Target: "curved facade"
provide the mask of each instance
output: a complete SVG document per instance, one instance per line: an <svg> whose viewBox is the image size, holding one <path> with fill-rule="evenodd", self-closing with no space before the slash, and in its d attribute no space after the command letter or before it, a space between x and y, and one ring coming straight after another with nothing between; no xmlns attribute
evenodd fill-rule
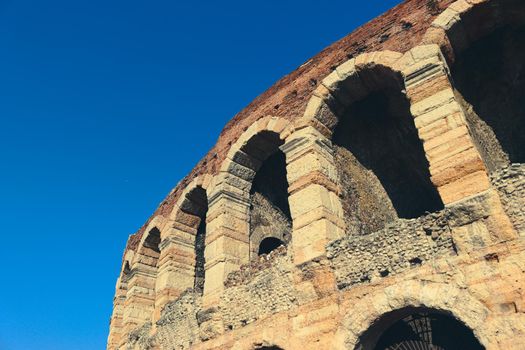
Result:
<svg viewBox="0 0 525 350"><path fill-rule="evenodd" d="M525 345L525 151L525 3L520 0L408 0L322 51L260 96L225 127L215 147L167 197L143 228L129 238L116 288L107 349L419 349L522 349Z"/></svg>

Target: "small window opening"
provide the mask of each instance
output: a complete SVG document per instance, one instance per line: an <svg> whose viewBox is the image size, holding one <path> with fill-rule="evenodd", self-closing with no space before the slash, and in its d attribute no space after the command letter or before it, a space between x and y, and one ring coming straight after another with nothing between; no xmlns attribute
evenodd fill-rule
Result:
<svg viewBox="0 0 525 350"><path fill-rule="evenodd" d="M414 258L409 260L409 262L411 265L412 266L417 266L422 264L422 260L418 257L416 257Z"/></svg>
<svg viewBox="0 0 525 350"><path fill-rule="evenodd" d="M282 241L276 238L272 237L269 237L262 240L259 246L258 255L263 255L268 254L284 244Z"/></svg>

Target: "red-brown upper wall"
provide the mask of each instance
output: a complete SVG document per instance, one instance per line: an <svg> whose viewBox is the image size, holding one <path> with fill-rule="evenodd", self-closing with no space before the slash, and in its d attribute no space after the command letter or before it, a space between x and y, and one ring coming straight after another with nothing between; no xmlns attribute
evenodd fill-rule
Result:
<svg viewBox="0 0 525 350"><path fill-rule="evenodd" d="M195 177L207 173L214 175L218 170L230 147L249 126L259 119L269 115L276 116L290 120L300 117L304 112L307 103L315 89L322 79L338 66L349 59L362 53L380 50L390 50L403 53L420 43L424 34L434 19L455 0L406 0L389 11L360 27L350 34L326 48L317 55L283 78L258 97L226 124L215 145L194 168L161 203L155 212L139 231L129 238L126 249L135 249L140 241L143 231L151 219L158 215L168 216L185 186Z"/></svg>

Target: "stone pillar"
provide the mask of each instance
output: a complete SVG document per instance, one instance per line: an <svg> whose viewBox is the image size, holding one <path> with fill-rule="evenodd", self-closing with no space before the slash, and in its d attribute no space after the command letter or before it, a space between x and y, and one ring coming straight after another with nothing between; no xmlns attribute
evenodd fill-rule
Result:
<svg viewBox="0 0 525 350"><path fill-rule="evenodd" d="M123 327L123 317L124 307L126 299L127 287L126 283L122 281L119 281L113 303L113 311L110 323L110 331L108 339L107 349L110 350L118 349L119 345L122 341Z"/></svg>
<svg viewBox="0 0 525 350"><path fill-rule="evenodd" d="M397 63L405 78L406 92L411 102L411 111L429 163L429 169L432 181L438 190L446 206L466 197L478 194L489 188L489 179L482 159L471 138L463 111L455 97L446 62L437 45L426 45L413 48Z"/></svg>
<svg viewBox="0 0 525 350"><path fill-rule="evenodd" d="M195 265L195 237L197 229L185 225L180 222L175 222L163 235L160 245L160 255L158 263L158 270L155 288L156 292L155 303L155 311L153 317L154 322L158 321L160 317L162 309L168 302L176 300L186 289L194 287ZM182 212L177 216L186 216L193 221L194 219L201 220L197 217Z"/></svg>
<svg viewBox="0 0 525 350"><path fill-rule="evenodd" d="M338 194L338 177L334 162L333 152L331 142L312 126L307 126L289 135L281 149L286 154L287 164L287 177L289 185L289 202L293 223L292 243L294 262L298 265L316 258L326 255L325 245L330 241L341 237L344 232L343 210Z"/></svg>
<svg viewBox="0 0 525 350"><path fill-rule="evenodd" d="M204 287L204 297L203 302L205 306L214 305L224 288L224 282L228 274L233 271L238 270L241 265L249 262L249 210L250 206L249 195L251 180L241 178L240 176L249 176L253 179L254 170L227 159L229 171L218 173L216 183L209 196L209 206L207 218L207 227L205 257L205 265L206 275Z"/></svg>
<svg viewBox="0 0 525 350"><path fill-rule="evenodd" d="M156 267L139 260L135 262L132 268L128 282L128 287L123 315L123 337L122 341L125 343L131 331L147 322L151 322L155 303L155 293ZM144 260L151 260L151 257L145 257Z"/></svg>

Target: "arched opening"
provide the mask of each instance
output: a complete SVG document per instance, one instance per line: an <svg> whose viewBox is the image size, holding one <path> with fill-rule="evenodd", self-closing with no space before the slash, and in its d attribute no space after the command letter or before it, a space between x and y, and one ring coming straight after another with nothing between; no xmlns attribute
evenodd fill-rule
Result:
<svg viewBox="0 0 525 350"><path fill-rule="evenodd" d="M261 255L269 254L270 253L284 244L280 239L273 237L268 237L263 239L259 245L258 253L259 257Z"/></svg>
<svg viewBox="0 0 525 350"><path fill-rule="evenodd" d="M129 277L130 272L131 274L131 270L130 266L129 261L125 261L123 271L122 269L121 282L125 283L125 281L126 283Z"/></svg>
<svg viewBox="0 0 525 350"><path fill-rule="evenodd" d="M149 233L144 242L144 248L148 249L154 252L155 253L160 253L159 245L161 239L160 235L160 231L155 226Z"/></svg>
<svg viewBox="0 0 525 350"><path fill-rule="evenodd" d="M285 246L291 239L292 222L288 199L288 184L286 174L286 159L284 154L279 148L283 143L278 134L267 131L263 131L256 135L242 148L243 152L251 157L258 163L250 191L250 248L252 259L258 255L259 244L267 237L273 237L277 239Z"/></svg>
<svg viewBox="0 0 525 350"><path fill-rule="evenodd" d="M208 202L206 192L206 190L200 186L197 186L186 195L186 199L181 206L181 210L196 217L196 231L194 247L195 256L194 287L193 285L195 291L202 294L204 288L205 274L205 257L204 253L205 249L206 227L206 217L208 209Z"/></svg>
<svg viewBox="0 0 525 350"><path fill-rule="evenodd" d="M450 314L431 309L408 307L385 314L360 337L356 350L460 350L464 349L475 350L484 350L483 346L479 343L471 329Z"/></svg>
<svg viewBox="0 0 525 350"><path fill-rule="evenodd" d="M158 272L158 264L160 253L159 245L160 243L160 231L157 227L153 227L148 231L144 232L145 237L134 256L128 280L124 313L124 327L127 334L138 326L151 321L151 317L153 313L155 304L155 288Z"/></svg>
<svg viewBox="0 0 525 350"><path fill-rule="evenodd" d="M522 17L521 21L502 24L474 40L465 50L456 53L456 60L452 68L452 74L458 98L463 107L473 139L489 171L493 172L512 163L523 163L525 159L525 83L525 22ZM463 26L469 35L473 37L480 23L486 23L495 10L485 5L475 9L463 19ZM503 11L512 11L525 13L525 6L517 2L513 4L509 3Z"/></svg>
<svg viewBox="0 0 525 350"><path fill-rule="evenodd" d="M347 222L347 230L353 233L367 234L384 228L386 224L399 218L416 218L427 212L437 211L444 207L438 192L430 179L429 164L411 114L409 102L399 86L393 83L394 87L385 87L373 90L364 98L351 104L337 114L338 120L332 139L334 145L336 163L342 184L342 202Z"/></svg>

